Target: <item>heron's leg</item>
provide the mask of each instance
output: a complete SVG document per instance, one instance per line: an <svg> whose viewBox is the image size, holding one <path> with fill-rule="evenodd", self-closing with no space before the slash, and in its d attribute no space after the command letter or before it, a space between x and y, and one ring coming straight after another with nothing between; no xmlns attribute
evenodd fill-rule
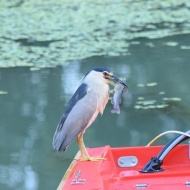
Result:
<svg viewBox="0 0 190 190"><path fill-rule="evenodd" d="M100 157L90 157L86 149L83 139L83 135L81 132L77 137L77 143L78 141L79 148L81 152L81 161L92 161L105 160L105 158L98 156Z"/></svg>
<svg viewBox="0 0 190 190"><path fill-rule="evenodd" d="M80 133L77 137L77 140L80 151L81 151L82 159L84 158L88 158L89 156L89 155L84 144L83 138L83 134Z"/></svg>

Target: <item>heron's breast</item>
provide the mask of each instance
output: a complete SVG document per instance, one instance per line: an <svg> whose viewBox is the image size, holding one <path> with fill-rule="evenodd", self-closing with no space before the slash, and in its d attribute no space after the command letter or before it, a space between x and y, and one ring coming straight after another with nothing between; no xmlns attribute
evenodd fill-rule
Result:
<svg viewBox="0 0 190 190"><path fill-rule="evenodd" d="M97 97L98 101L97 103L98 103L97 107L100 113L103 114L103 112L107 103L109 99L109 87L106 83L104 86L103 84L96 93L97 93Z"/></svg>

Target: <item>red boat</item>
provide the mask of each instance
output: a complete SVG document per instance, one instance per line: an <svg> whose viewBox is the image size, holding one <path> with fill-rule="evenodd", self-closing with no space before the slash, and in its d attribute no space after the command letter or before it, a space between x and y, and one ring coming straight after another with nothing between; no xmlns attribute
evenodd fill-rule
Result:
<svg viewBox="0 0 190 190"><path fill-rule="evenodd" d="M101 156L106 159L95 162L87 161L79 161L80 153L78 153L65 174L57 190L129 190L140 189L163 190L173 189L174 190L181 190L190 189L190 146L187 144L179 144L190 137L188 133L184 133L173 139L164 146L129 147L121 148L112 148L108 146L97 148L88 149L88 151L90 156Z"/></svg>

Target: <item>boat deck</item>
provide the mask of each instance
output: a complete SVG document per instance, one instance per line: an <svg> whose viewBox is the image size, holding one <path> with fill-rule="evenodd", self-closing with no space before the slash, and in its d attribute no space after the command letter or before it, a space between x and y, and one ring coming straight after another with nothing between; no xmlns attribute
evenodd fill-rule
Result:
<svg viewBox="0 0 190 190"><path fill-rule="evenodd" d="M148 189L163 190L171 188L177 190L190 189L190 170L189 147L188 145L178 145L168 154L164 160L162 167L164 171L153 173L143 173L139 172L151 158L157 156L157 155L163 147L162 146L140 147L112 148L108 146L97 148L88 149L89 154L92 156L102 156L106 158L106 160L101 160L96 162L82 161L76 160L80 157L80 153L78 153L65 175L58 188L58 190L119 190ZM127 161L124 159L127 158Z"/></svg>

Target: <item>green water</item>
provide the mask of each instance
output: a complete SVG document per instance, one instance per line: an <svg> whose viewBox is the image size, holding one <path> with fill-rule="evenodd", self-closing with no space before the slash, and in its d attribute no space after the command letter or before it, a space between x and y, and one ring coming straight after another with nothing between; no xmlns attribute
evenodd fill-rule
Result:
<svg viewBox="0 0 190 190"><path fill-rule="evenodd" d="M190 69L190 50L189 35L185 35L153 40L138 39L129 49L129 55L117 57L93 57L86 60L71 62L68 66L49 69L31 70L28 68L12 68L0 69L0 180L0 189L5 190L31 190L56 189L66 170L78 150L76 142L74 142L70 145L65 153L59 154L51 148L52 138L57 124L68 101L81 77L93 67L103 65L111 68L116 76L125 78L129 87L129 92L123 95L120 115L111 113L112 106L109 102L102 117L100 115L85 134L85 142L87 147L93 147L109 145L113 147L124 146L134 146L145 145L158 134L167 130L177 130L186 131L190 129L190 77L189 73ZM164 144L176 135L168 135L158 140L157 144Z"/></svg>

